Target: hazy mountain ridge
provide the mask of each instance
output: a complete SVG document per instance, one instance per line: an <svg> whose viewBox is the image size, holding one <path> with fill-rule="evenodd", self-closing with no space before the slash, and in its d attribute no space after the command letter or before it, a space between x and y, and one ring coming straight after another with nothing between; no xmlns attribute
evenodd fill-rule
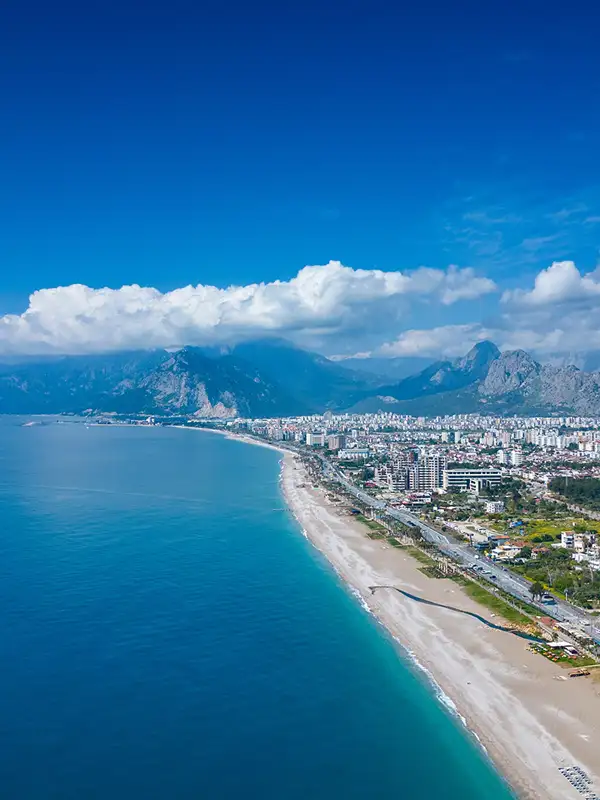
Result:
<svg viewBox="0 0 600 800"><path fill-rule="evenodd" d="M359 398L372 383L371 378L344 369L321 356L303 351L282 342L274 342L240 346L227 352L190 347L171 353L159 351L92 356L73 356L17 365L3 365L0 369L0 413L79 413L88 410L129 414L180 414L222 418L237 416L279 416L316 413L330 407L340 408Z"/></svg>
<svg viewBox="0 0 600 800"><path fill-rule="evenodd" d="M583 372L573 365L561 367L541 364L523 350L507 351L502 354L492 342L480 342L472 348L465 357L449 361L437 362L416 375L405 379L394 386L386 386L356 404L355 410L385 410L418 414L465 413L487 411L497 413L548 413L559 412L589 415L600 414L600 372ZM396 398L396 403L389 402L391 397Z"/></svg>
<svg viewBox="0 0 600 800"><path fill-rule="evenodd" d="M432 363L433 359L425 357L395 357L387 358L371 356L363 358L356 357L344 358L336 357L331 360L343 368L353 370L359 373L371 375L378 382L383 385L398 381L422 371Z"/></svg>
<svg viewBox="0 0 600 800"><path fill-rule="evenodd" d="M492 342L480 342L462 358L436 362L392 385L381 385L376 376L351 370L320 355L297 349L282 340L241 344L228 350L187 347L172 353L157 351L91 356L75 356L0 366L0 413L80 413L87 410L128 414L191 415L220 418L237 416L260 417L315 414L326 410L367 412L388 411L418 415L483 412L506 414L570 413L600 416L600 372L583 372L573 365L561 367L541 364L523 350L500 352Z"/></svg>

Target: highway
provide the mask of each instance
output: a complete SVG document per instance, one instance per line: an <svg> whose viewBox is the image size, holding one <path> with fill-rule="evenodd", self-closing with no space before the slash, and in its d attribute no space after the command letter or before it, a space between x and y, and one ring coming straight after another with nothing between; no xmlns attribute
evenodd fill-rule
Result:
<svg viewBox="0 0 600 800"><path fill-rule="evenodd" d="M470 568L481 565L488 572L484 576L494 585L516 598L539 608L540 612L561 622L568 622L584 629L600 645L600 629L598 621L586 612L556 597L556 602L550 605L533 600L529 591L530 584L523 578L488 558L477 555L471 546L435 529L408 511L393 509L352 484L323 456L319 456L322 462L324 475L328 478L337 482L363 503L390 516L406 525L419 528L424 539L436 545L437 549L462 565Z"/></svg>

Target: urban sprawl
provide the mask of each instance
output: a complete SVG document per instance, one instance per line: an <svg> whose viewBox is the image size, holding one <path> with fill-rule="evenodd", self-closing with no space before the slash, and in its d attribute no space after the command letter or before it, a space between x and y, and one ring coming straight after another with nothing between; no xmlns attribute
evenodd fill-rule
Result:
<svg viewBox="0 0 600 800"><path fill-rule="evenodd" d="M289 443L308 452L322 453L350 482L392 508L409 510L485 553L493 561L513 563L528 579L592 609L600 606L600 419L577 417L495 417L464 415L428 418L381 414L352 415L327 413L321 416L274 419L237 419L225 423L225 427L277 442Z"/></svg>
<svg viewBox="0 0 600 800"><path fill-rule="evenodd" d="M332 499L346 498L350 513L361 514L374 536L385 535L397 547L396 535L415 536L444 567L457 571L530 615L543 610L565 641L588 642L596 659L600 649L600 418L575 417L500 417L471 414L433 417L413 417L388 413L368 414L326 414L284 418L211 420L192 417L179 420L148 418L141 424L181 424L191 427L210 427L269 441L302 457L315 483L322 483Z"/></svg>

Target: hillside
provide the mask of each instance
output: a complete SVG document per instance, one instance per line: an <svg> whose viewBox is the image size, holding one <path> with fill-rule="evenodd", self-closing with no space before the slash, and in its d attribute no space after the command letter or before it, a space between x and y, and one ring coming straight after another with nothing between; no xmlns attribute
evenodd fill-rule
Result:
<svg viewBox="0 0 600 800"><path fill-rule="evenodd" d="M0 413L28 414L59 413L78 413L89 410L102 412L162 414L186 414L206 417L259 416L279 416L316 413L329 407L340 408L362 395L372 382L317 355L300 350L282 342L270 343L265 342L240 346L226 353L188 346L174 353L159 351L90 356L74 356L0 366Z"/></svg>
<svg viewBox="0 0 600 800"><path fill-rule="evenodd" d="M180 414L223 418L235 416L261 417L315 414L330 409L336 411L374 412L382 410L417 415L483 412L503 414L600 414L600 372L584 372L573 366L542 365L521 349L502 353L490 342L480 342L462 358L436 362L417 373L392 384L379 385L376 375L350 370L322 356L296 348L283 341L263 341L238 345L227 351L189 347L174 352L158 351L91 356L74 356L0 366L0 413L31 414L48 413L115 412L125 414Z"/></svg>
<svg viewBox="0 0 600 800"><path fill-rule="evenodd" d="M353 411L373 411L384 410L410 414L435 414L484 412L504 414L512 413L531 414L571 413L585 415L600 415L600 372L584 372L573 366L558 367L541 364L524 351L518 350L501 353L492 342L481 342L474 346L465 357L449 361L436 362L424 370L393 385L384 386L368 393L352 407Z"/></svg>

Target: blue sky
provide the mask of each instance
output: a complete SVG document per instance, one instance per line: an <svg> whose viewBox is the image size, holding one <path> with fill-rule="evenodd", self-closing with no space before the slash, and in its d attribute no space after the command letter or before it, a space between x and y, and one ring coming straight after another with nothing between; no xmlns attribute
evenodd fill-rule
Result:
<svg viewBox="0 0 600 800"><path fill-rule="evenodd" d="M222 287L292 279L304 265L325 265L332 259L355 269L411 272L422 266L444 271L451 263L495 282L497 289L451 303L404 303L385 333L377 324L361 338L336 322L337 338L310 341L324 351L371 350L393 341L406 330L477 324L492 332L514 327L501 300L504 291L532 290L536 276L556 261L573 261L582 275L597 268L600 224L600 92L597 32L600 13L588 4L423 3L417 8L390 2L215 3L171 2L5 3L0 15L0 94L4 121L0 129L0 264L0 313L22 314L33 291L79 283L95 288L139 284L165 293L191 283ZM522 342L543 349L539 339Z"/></svg>

